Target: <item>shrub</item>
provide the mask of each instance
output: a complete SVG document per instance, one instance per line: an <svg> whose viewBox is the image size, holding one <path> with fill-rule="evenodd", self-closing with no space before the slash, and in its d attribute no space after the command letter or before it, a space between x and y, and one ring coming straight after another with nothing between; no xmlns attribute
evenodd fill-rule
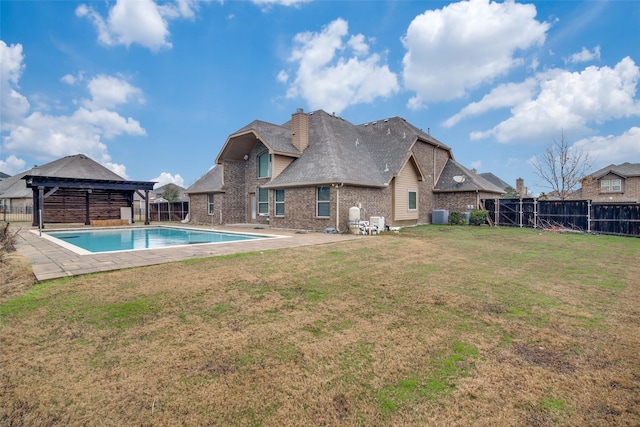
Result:
<svg viewBox="0 0 640 427"><path fill-rule="evenodd" d="M450 214L449 219L449 223L452 225L463 225L467 224L467 222L465 216L463 212L455 211L451 211Z"/></svg>
<svg viewBox="0 0 640 427"><path fill-rule="evenodd" d="M16 236L17 236L19 230L12 233L9 230L9 223L7 223L3 226L0 226L0 251L5 252L11 252L16 250L15 247Z"/></svg>
<svg viewBox="0 0 640 427"><path fill-rule="evenodd" d="M478 226L481 225L485 224L487 221L488 215L488 211L484 210L472 210L470 214L470 224Z"/></svg>

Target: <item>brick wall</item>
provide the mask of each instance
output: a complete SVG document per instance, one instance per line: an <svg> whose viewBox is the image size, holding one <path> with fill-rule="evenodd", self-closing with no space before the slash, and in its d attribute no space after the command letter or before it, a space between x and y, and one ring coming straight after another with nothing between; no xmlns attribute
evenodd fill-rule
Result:
<svg viewBox="0 0 640 427"><path fill-rule="evenodd" d="M494 199L500 197L494 193L480 192L475 192L459 192L435 193L435 209L442 209L450 211L448 212L454 211L467 212L471 210L467 207L470 205L474 205L474 209L479 209L479 200L486 199Z"/></svg>
<svg viewBox="0 0 640 427"><path fill-rule="evenodd" d="M391 192L390 188L376 189L350 186L330 187L330 216L326 218L316 218L316 187L285 188L285 217L275 217L273 201L274 191L270 191L270 226L277 228L283 228L313 230L319 230L336 227L336 214L338 215L338 231L346 231L348 227L349 208L361 204L361 220L368 220L372 216L382 216L389 219L391 215ZM336 200L339 193L339 212L336 213Z"/></svg>
<svg viewBox="0 0 640 427"><path fill-rule="evenodd" d="M435 197L433 190L436 181L445 166L449 156L448 151L422 142L417 142L413 148L413 153L417 160L422 173L424 176L424 180L418 183L419 191L419 200L418 204L419 212L419 216L417 223L421 224L430 223L431 219L432 210L436 208Z"/></svg>

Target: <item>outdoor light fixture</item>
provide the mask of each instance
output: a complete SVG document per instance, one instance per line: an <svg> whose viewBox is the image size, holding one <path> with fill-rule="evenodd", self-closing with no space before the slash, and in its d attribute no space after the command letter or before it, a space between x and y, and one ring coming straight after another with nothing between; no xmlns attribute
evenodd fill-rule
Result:
<svg viewBox="0 0 640 427"><path fill-rule="evenodd" d="M247 155L249 154L245 154L243 158L244 158L245 162L247 160L249 156Z"/></svg>

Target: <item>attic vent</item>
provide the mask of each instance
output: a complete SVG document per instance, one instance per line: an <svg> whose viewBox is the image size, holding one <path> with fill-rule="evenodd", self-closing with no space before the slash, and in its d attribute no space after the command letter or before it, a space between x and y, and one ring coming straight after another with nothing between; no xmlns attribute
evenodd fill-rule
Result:
<svg viewBox="0 0 640 427"><path fill-rule="evenodd" d="M389 119L384 119L384 121L385 123L389 121Z"/></svg>
<svg viewBox="0 0 640 427"><path fill-rule="evenodd" d="M369 123L365 123L364 125L365 127L369 125Z"/></svg>
<svg viewBox="0 0 640 427"><path fill-rule="evenodd" d="M375 125L377 124L377 121L375 121L370 124Z"/></svg>

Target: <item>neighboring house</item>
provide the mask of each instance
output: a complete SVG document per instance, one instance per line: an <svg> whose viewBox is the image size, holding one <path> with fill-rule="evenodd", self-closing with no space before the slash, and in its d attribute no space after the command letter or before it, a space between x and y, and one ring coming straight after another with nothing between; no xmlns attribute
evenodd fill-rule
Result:
<svg viewBox="0 0 640 427"><path fill-rule="evenodd" d="M216 159L216 165L185 191L190 197L190 218L192 222L225 224L242 223L268 224L276 228L315 230L334 228L344 232L348 227L350 207L359 206L361 219L368 220L372 217L384 217L387 226L401 226L429 223L433 209L467 210L478 207L480 198L498 197L503 191L485 180L474 176L463 186L456 186L456 177L473 174L454 161L451 148L401 118L397 117L355 125L339 117L320 110L306 114L300 109L283 126L256 120L229 136Z"/></svg>
<svg viewBox="0 0 640 427"><path fill-rule="evenodd" d="M26 187L26 182L22 179L27 172L23 172L13 176L8 176L0 180L0 205L7 211L15 213L22 213L31 214L33 210L33 202L32 191Z"/></svg>
<svg viewBox="0 0 640 427"><path fill-rule="evenodd" d="M125 219L133 219L133 194L140 190L147 192L153 188L154 182L130 181L126 180L83 154L79 154L62 158L36 167L10 178L0 181L0 199L8 199L15 208L16 200L22 200L34 212L42 212L42 223L84 223L88 225L94 220ZM39 225L37 215L33 215L33 225Z"/></svg>
<svg viewBox="0 0 640 427"><path fill-rule="evenodd" d="M0 181L1 181L5 178L7 178L11 176L2 172L0 172Z"/></svg>
<svg viewBox="0 0 640 427"><path fill-rule="evenodd" d="M618 165L611 164L593 173L582 179L581 197L584 199L589 199L595 202L627 202L640 203L640 163L627 163L629 162Z"/></svg>
<svg viewBox="0 0 640 427"><path fill-rule="evenodd" d="M151 197L150 202L167 202L167 200L164 196L166 191L175 191L178 196L178 200L176 202L188 201L189 199L188 195L185 194L186 189L173 183L169 183L154 189L150 194Z"/></svg>

